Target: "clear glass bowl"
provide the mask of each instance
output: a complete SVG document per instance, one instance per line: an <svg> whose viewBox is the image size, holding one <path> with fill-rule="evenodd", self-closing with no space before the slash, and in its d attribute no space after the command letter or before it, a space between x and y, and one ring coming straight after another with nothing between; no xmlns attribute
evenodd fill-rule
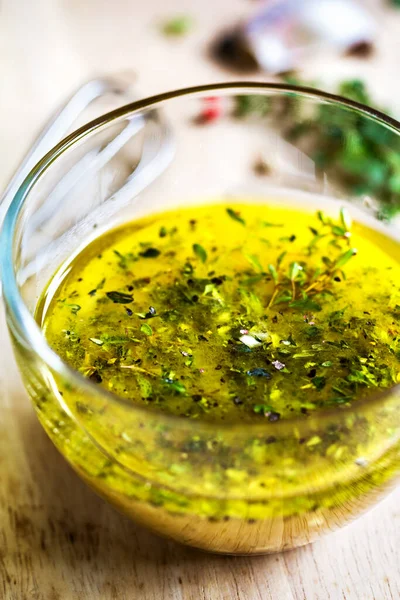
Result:
<svg viewBox="0 0 400 600"><path fill-rule="evenodd" d="M399 124L390 118L357 103L314 90L267 84L239 83L206 86L168 93L131 104L97 119L64 140L35 167L20 188L6 216L1 239L0 262L7 321L19 367L41 423L59 450L86 482L121 511L159 533L189 545L215 552L238 554L280 551L310 542L323 533L344 525L378 500L379 496L393 485L400 466L400 398L398 386L377 395L375 399L323 411L307 418L254 425L217 425L162 414L129 404L72 370L47 344L34 311L50 277L62 264L97 235L121 223L155 211L197 203L247 198L260 203L291 197L302 206L312 203L320 208L329 202L347 203L385 235L396 236L395 215L400 203L398 189ZM398 244L393 241L393 254L399 256Z"/></svg>

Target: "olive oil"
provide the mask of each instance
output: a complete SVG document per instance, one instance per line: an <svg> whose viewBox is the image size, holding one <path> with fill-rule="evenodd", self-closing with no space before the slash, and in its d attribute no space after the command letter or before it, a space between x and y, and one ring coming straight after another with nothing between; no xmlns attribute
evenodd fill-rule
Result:
<svg viewBox="0 0 400 600"><path fill-rule="evenodd" d="M101 236L69 260L54 276L38 304L36 316L49 344L66 362L93 384L88 389L77 380L50 370L45 375L32 371L16 339L22 372L31 390L40 420L62 453L89 484L124 512L157 531L187 544L214 551L252 553L280 550L311 541L322 532L345 523L376 500L377 493L389 487L399 469L398 415L400 399L395 385L399 377L399 255L397 242L357 222L352 224L345 210L327 214L294 209L292 204L207 205L152 216L126 224Z"/></svg>
<svg viewBox="0 0 400 600"><path fill-rule="evenodd" d="M38 316L48 342L63 359L95 383L133 403L193 419L234 422L274 422L294 416L304 418L326 407L345 406L398 383L400 346L396 322L400 313L399 265L364 225L352 224L344 209L335 217L274 206L245 204L232 206L212 205L161 214L129 223L98 238L73 260L59 276L59 285L43 315L39 306Z"/></svg>

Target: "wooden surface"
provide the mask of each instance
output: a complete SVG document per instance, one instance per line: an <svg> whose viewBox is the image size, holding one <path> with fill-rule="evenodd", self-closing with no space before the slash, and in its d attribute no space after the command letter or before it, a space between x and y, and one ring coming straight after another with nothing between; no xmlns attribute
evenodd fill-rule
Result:
<svg viewBox="0 0 400 600"><path fill-rule="evenodd" d="M93 494L74 474L54 448L39 425L20 382L2 319L1 324L0 404L0 598L6 600L130 600L134 599L231 600L398 600L400 596L400 489L354 524L310 546L281 555L249 558L212 557L160 539L126 520ZM81 82L94 74L130 68L137 72L139 92L144 95L185 85L238 78L209 62L206 46L219 26L227 26L255 8L251 0L205 0L201 3L169 0L168 7L160 0L83 0L3 0L0 5L0 106L1 156L0 188L4 186L35 133L51 111ZM385 34L380 38L376 56L369 62L312 57L305 66L307 74L329 81L343 74L363 76L372 84L376 98L400 112L398 68L400 13L378 11ZM193 14L195 21L193 33L183 40L170 41L159 34L158 21L177 13Z"/></svg>

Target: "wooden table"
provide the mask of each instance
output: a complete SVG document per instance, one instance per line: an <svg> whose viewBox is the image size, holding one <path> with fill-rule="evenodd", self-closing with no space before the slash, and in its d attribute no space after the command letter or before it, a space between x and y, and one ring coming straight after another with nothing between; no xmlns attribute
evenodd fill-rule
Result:
<svg viewBox="0 0 400 600"><path fill-rule="evenodd" d="M2 319L1 325L0 514L0 598L7 600L130 600L134 599L235 600L383 600L400 598L400 489L354 524L308 547L278 555L249 558L229 558L206 555L158 538L128 521L97 497L75 475L42 432L19 379ZM142 3L125 0L3 0L0 9L0 104L1 160L0 187L4 186L38 128L52 110L81 82L94 74L132 68L137 72L139 89L145 95L179 86L238 78L213 64L207 57L207 46L218 25L228 25L255 8L250 0L209 0L199 3L169 0L167 10L161 0L148 0ZM375 58L366 62L312 57L305 66L305 74L322 74L325 82L343 76L360 75L373 84L375 97L400 113L400 86L397 60L400 13L379 9L380 2L371 0L376 5L384 29ZM193 32L183 40L168 40L159 33L159 21L177 13L192 14L196 22ZM260 74L251 79L265 79Z"/></svg>

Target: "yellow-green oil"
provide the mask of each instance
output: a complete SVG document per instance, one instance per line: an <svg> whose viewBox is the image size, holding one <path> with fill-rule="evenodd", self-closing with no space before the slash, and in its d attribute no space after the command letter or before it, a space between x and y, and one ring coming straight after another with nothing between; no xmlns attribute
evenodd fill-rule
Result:
<svg viewBox="0 0 400 600"><path fill-rule="evenodd" d="M70 365L90 381L123 399L126 405L145 407L149 416L160 413L227 426L249 425L249 434L241 455L236 446L231 458L220 459L227 450L219 438L177 435L173 447L175 460L157 480L171 486L179 475L180 483L177 495L152 486L152 458L159 449L160 437L149 436L140 476L149 482L143 486L104 459L98 473L88 472L101 454L78 427L66 444L56 440L62 451L78 469L103 495L120 498L116 503L130 513L129 504L138 502L152 513L146 522L158 529L156 508L188 519L208 517L210 530L220 521L229 532L228 519L265 520L296 517L352 504L390 479L397 468L398 451L389 446L390 453L375 452L374 445L392 435L393 408L383 411L376 423L376 392L394 387L399 378L400 334L397 323L400 310L398 247L393 241L359 223L352 223L344 210L332 217L275 205L236 204L231 205L209 205L155 215L129 223L96 239L57 273L38 305L37 319L50 346ZM60 391L64 402L86 422L92 433L96 430L96 415L81 395L67 389ZM222 501L197 499L192 487L196 470L209 481L210 495L225 488L228 496ZM121 463L131 469L129 452L122 447L131 439L121 426ZM320 428L309 425L326 412L339 415ZM41 420L55 420L46 411L54 412L54 402L40 403ZM195 454L212 450L215 442L215 461L203 464ZM98 420L103 442L106 438L104 414ZM115 446L115 426L110 434L110 447ZM229 502L230 490L242 498ZM170 523L167 533L180 539ZM328 484L340 473L334 490ZM351 411L359 405L361 410L355 417ZM257 425L257 433L252 436L250 426ZM286 420L286 434L279 433ZM205 541L196 545L213 548ZM80 447L74 455L73 443Z"/></svg>

